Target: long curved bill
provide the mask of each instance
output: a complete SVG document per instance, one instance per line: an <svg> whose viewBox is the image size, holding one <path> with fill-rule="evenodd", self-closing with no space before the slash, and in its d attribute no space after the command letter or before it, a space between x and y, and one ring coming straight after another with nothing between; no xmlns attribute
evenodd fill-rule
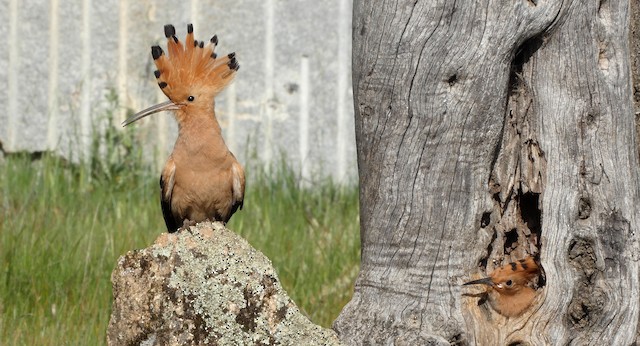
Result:
<svg viewBox="0 0 640 346"><path fill-rule="evenodd" d="M492 282L491 278L483 278L481 279L480 279L464 283L463 285L467 285L482 284L486 285L493 286L493 282Z"/></svg>
<svg viewBox="0 0 640 346"><path fill-rule="evenodd" d="M124 121L121 125L124 127L130 124L147 116L158 112L170 110L176 110L180 109L178 105L174 103L174 102L170 100L150 107L135 114Z"/></svg>

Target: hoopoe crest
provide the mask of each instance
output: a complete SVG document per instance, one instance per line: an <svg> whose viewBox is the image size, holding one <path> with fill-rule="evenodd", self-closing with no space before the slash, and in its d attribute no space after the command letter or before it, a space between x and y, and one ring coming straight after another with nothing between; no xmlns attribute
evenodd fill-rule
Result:
<svg viewBox="0 0 640 346"><path fill-rule="evenodd" d="M231 82L239 66L234 52L219 58L214 50L219 41L216 34L207 42L194 40L193 27L190 23L184 45L176 38L174 26L169 24L164 27L167 44L168 56L160 46L152 46L151 51L153 59L157 69L154 73L160 88L170 101L153 106L138 113L123 122L123 127L151 114L166 110L182 110L187 112L196 106L203 107L209 105L213 107L213 98Z"/></svg>
<svg viewBox="0 0 640 346"><path fill-rule="evenodd" d="M540 274L540 268L532 256L518 261L510 263L499 268L492 272L488 277L464 283L464 285L473 285L480 284L488 286L486 292L488 296L488 300L492 308L501 314L507 317L515 317L521 315L531 304L536 296L535 280Z"/></svg>
<svg viewBox="0 0 640 346"><path fill-rule="evenodd" d="M154 73L160 88L169 100L141 111L123 122L125 126L154 113L168 110L173 111L179 128L178 136L173 150L163 170L160 181L162 211L169 232L177 231L185 222L192 223L207 220L227 222L238 208L242 208L244 199L245 181L244 170L227 147L222 137L221 130L214 111L214 99L232 80L239 67L234 52L219 58L214 50L218 43L216 34L207 42L194 40L193 27L190 23L184 44L176 37L174 25L165 25L164 32L167 39L167 53L159 46L152 46L151 53L157 69Z"/></svg>

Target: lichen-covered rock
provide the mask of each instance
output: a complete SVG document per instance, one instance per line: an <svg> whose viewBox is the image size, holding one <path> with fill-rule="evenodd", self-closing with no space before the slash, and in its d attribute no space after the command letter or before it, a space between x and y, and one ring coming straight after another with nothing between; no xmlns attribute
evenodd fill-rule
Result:
<svg viewBox="0 0 640 346"><path fill-rule="evenodd" d="M107 336L109 345L333 345L339 344L336 334L331 330L315 325L302 315L283 289L269 259L249 245L244 239L227 229L220 223L205 222L173 234L162 234L151 247L130 252L120 258L112 275L114 301Z"/></svg>

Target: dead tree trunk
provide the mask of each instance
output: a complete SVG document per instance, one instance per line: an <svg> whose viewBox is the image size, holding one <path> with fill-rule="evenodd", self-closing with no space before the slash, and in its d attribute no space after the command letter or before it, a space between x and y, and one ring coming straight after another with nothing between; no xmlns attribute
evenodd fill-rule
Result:
<svg viewBox="0 0 640 346"><path fill-rule="evenodd" d="M444 344L513 345L599 344L630 345L637 336L640 306L638 271L640 255L638 206L640 190L630 66L628 0L577 1L390 1L354 1L353 74L361 200L362 264L352 301L344 309L334 325L342 340L352 344ZM491 273L495 267L532 255L538 259L544 269L533 305L519 317L502 317L460 283Z"/></svg>

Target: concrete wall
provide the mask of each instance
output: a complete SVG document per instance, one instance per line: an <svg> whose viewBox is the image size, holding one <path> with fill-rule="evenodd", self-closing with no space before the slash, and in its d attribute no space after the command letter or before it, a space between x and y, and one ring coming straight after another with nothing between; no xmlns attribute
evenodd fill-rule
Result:
<svg viewBox="0 0 640 346"><path fill-rule="evenodd" d="M234 83L217 98L217 112L228 145L244 163L250 150L267 163L283 152L305 176L320 174L342 179L355 177L356 170L351 77L351 0L193 0L189 1L79 0L0 0L0 35L4 40L0 55L0 80L5 86L0 94L0 141L5 152L54 150L64 155L83 155L98 121L115 112L108 121L115 126L126 117L128 111L136 111L165 100L155 81L150 46L156 44L166 47L162 26L170 22L176 26L178 37L183 41L187 23L193 23L196 39L209 39L215 32L221 40L216 52L223 54L235 51L241 67ZM155 115L137 125L144 140L159 151L161 162L168 155L175 139L176 127L169 113ZM119 108L108 101L110 95L117 95Z"/></svg>

